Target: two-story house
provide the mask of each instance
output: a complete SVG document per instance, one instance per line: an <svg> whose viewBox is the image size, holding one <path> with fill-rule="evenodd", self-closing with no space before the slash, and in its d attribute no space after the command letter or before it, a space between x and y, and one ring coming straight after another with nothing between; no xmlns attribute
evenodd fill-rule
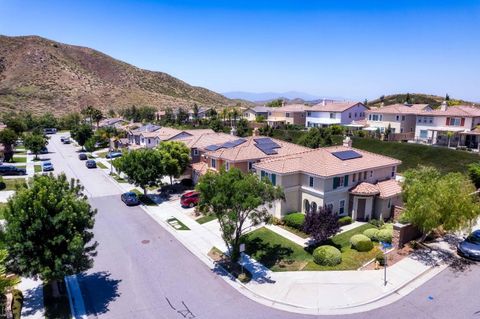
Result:
<svg viewBox="0 0 480 319"><path fill-rule="evenodd" d="M209 112L211 109L212 108L203 107L199 107L198 111L197 118L195 118L195 113L193 109L191 109L188 111L189 121L198 120L208 118Z"/></svg>
<svg viewBox="0 0 480 319"><path fill-rule="evenodd" d="M141 146L145 144L144 139L142 142L142 134L145 133L149 133L154 132L160 129L160 126L152 124L147 124L128 130L127 133L128 143L131 145L137 146L137 147Z"/></svg>
<svg viewBox="0 0 480 319"><path fill-rule="evenodd" d="M415 134L416 122L416 116L427 110L431 110L431 107L427 104L395 104L372 109L366 111L366 123L370 128L377 129L382 133L386 132L389 127L392 134L398 133L408 133L412 136L408 139L413 139Z"/></svg>
<svg viewBox="0 0 480 319"><path fill-rule="evenodd" d="M322 207L330 209L340 216L350 215L355 220L368 220L374 218L389 219L393 210L393 206L401 203L401 188L395 179L398 165L402 164L399 160L357 149L351 148L349 143L341 146L312 149L300 153L266 159L254 164L259 177L270 179L272 183L283 188L286 200L275 202L272 212L278 219L290 212L305 212Z"/></svg>
<svg viewBox="0 0 480 319"><path fill-rule="evenodd" d="M448 107L446 103L442 103L441 108L434 110L427 110L417 115L416 120L415 140L422 141L431 144L446 146L465 146L476 149L479 147L479 135L476 129L480 122L480 108L469 106L463 106L463 105Z"/></svg>
<svg viewBox="0 0 480 319"><path fill-rule="evenodd" d="M173 128L167 127L163 127L153 132L146 132L141 134L140 141L140 146L148 148L153 148L159 145L163 141L177 140L199 136L206 133L214 133L213 129L200 129L184 130L180 130Z"/></svg>
<svg viewBox="0 0 480 319"><path fill-rule="evenodd" d="M352 123L354 121L359 121L365 119L365 113L368 109L362 102L331 102L333 103L322 102L306 110L306 127L324 127L332 125L344 125Z"/></svg>
<svg viewBox="0 0 480 319"><path fill-rule="evenodd" d="M268 113L267 121L268 125L274 127L278 127L282 126L286 124L294 125L305 126L305 112L312 107L301 104L293 104L280 107L272 108Z"/></svg>
<svg viewBox="0 0 480 319"><path fill-rule="evenodd" d="M191 164L201 162L202 157L207 151L208 153L207 147L213 145L220 145L228 142L232 142L239 139L239 137L230 134L222 133L208 132L204 132L200 134L196 134L188 136L180 137L176 137L172 140L176 140L185 143L186 146L190 148L191 152Z"/></svg>
<svg viewBox="0 0 480 319"><path fill-rule="evenodd" d="M272 109L271 107L261 106L255 106L257 107L252 107L245 110L242 115L243 117L244 118L250 122L256 121L258 117L262 117L266 120L268 117L269 111L270 113Z"/></svg>

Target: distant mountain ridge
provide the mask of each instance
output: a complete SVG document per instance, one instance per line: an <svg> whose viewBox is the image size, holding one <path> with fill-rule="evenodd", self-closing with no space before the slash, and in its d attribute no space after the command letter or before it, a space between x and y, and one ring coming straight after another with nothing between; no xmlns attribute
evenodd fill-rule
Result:
<svg viewBox="0 0 480 319"><path fill-rule="evenodd" d="M77 111L86 106L91 105L104 110L115 109L132 105L147 105L159 108L182 106L189 107L196 103L203 106L229 106L239 103L249 105L247 102L230 100L222 95L204 88L192 86L166 73L144 70L113 58L98 51L85 47L69 45L34 36L9 37L0 35L0 112L24 110L40 113L48 111L63 114L72 111Z"/></svg>

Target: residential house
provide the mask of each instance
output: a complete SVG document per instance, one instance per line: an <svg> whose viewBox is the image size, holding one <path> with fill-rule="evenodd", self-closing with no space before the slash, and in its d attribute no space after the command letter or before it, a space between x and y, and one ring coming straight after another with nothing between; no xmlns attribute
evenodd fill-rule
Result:
<svg viewBox="0 0 480 319"><path fill-rule="evenodd" d="M243 117L250 122L256 121L256 119L260 116L261 116L266 120L268 117L269 113L272 109L271 107L261 106L255 106L257 107L253 107L246 109L243 113Z"/></svg>
<svg viewBox="0 0 480 319"><path fill-rule="evenodd" d="M480 140L479 135L479 130L477 127L480 123L480 108L472 106L466 106L462 105L449 107L444 102L441 107L435 110L429 109L417 114L416 119L415 140L425 142L429 144L448 146L465 146L474 149L478 149Z"/></svg>
<svg viewBox="0 0 480 319"><path fill-rule="evenodd" d="M160 129L160 126L152 124L146 124L139 127L134 126L134 128L128 130L127 132L127 136L130 145L134 145L139 146L143 144L144 146L145 142L144 139L142 142L142 135L143 133L154 132Z"/></svg>
<svg viewBox="0 0 480 319"><path fill-rule="evenodd" d="M394 104L391 105L375 108L365 111L366 115L366 122L370 130L377 129L382 133L386 132L390 127L390 133L394 134L397 133L408 133L407 139L413 139L415 134L416 120L416 116L427 110L431 110L431 107L427 104Z"/></svg>
<svg viewBox="0 0 480 319"><path fill-rule="evenodd" d="M184 130L180 130L173 128L167 127L163 127L153 132L145 132L141 134L140 142L140 146L148 148L153 148L159 145L163 141L175 140L192 137L198 136L205 133L214 133L214 131L210 129L200 129Z"/></svg>
<svg viewBox="0 0 480 319"><path fill-rule="evenodd" d="M202 157L204 153L208 152L207 147L213 145L222 144L227 142L231 142L239 139L238 137L230 134L222 133L218 133L210 131L208 132L204 132L200 134L191 135L182 137L176 137L175 140L182 142L184 142L186 146L190 148L191 152L191 163L196 163L201 162ZM200 129L196 131L201 131Z"/></svg>
<svg viewBox="0 0 480 319"><path fill-rule="evenodd" d="M279 140L267 137L257 136L249 136L251 137L237 138L231 141L209 145L205 148L206 152L203 155L201 161L193 164L193 178L196 182L199 177L207 172L208 170L217 171L223 166L227 169L235 167L245 172L254 171L254 164L263 159L268 158L293 154L310 150L309 148Z"/></svg>
<svg viewBox="0 0 480 319"><path fill-rule="evenodd" d="M306 127L326 127L332 125L345 125L350 124L354 121L359 121L365 119L365 113L368 109L362 102L331 102L333 103L322 102L306 110Z"/></svg>
<svg viewBox="0 0 480 319"><path fill-rule="evenodd" d="M401 188L395 179L398 165L402 162L392 158L353 148L349 142L343 146L338 146L314 149L299 153L265 159L253 165L260 177L270 179L272 183L283 188L285 195L285 200L275 202L272 212L275 217L280 218L289 212L306 212L323 206L342 216L350 215L354 220L364 221L374 218L386 219L392 216L393 206L401 204Z"/></svg>
<svg viewBox="0 0 480 319"><path fill-rule="evenodd" d="M121 118L104 118L106 119L102 119L99 123L99 128L115 128L119 129L120 128L124 125L125 121Z"/></svg>
<svg viewBox="0 0 480 319"><path fill-rule="evenodd" d="M209 114L209 112L212 108L203 107L199 107L198 114L196 120L198 120L208 118ZM190 122L194 120L195 120L195 115L193 109L192 109L188 111L189 119Z"/></svg>
<svg viewBox="0 0 480 319"><path fill-rule="evenodd" d="M268 113L267 122L269 126L275 127L279 127L287 124L294 125L305 126L305 112L309 110L312 107L301 104L293 104L280 107L272 108Z"/></svg>

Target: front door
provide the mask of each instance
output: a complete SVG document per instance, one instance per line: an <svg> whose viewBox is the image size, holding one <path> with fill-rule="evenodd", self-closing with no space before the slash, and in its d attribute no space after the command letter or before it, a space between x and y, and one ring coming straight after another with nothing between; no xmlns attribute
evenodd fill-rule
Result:
<svg viewBox="0 0 480 319"><path fill-rule="evenodd" d="M365 217L366 199L362 198L359 198L357 201L357 209L356 220L359 221L364 221Z"/></svg>

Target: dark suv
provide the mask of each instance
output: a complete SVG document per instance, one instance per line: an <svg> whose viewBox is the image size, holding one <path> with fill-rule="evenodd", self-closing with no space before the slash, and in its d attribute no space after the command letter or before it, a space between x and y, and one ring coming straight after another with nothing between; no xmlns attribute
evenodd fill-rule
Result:
<svg viewBox="0 0 480 319"><path fill-rule="evenodd" d="M6 176L11 175L26 175L26 169L24 168L18 168L14 166L4 165L0 165L0 175Z"/></svg>

